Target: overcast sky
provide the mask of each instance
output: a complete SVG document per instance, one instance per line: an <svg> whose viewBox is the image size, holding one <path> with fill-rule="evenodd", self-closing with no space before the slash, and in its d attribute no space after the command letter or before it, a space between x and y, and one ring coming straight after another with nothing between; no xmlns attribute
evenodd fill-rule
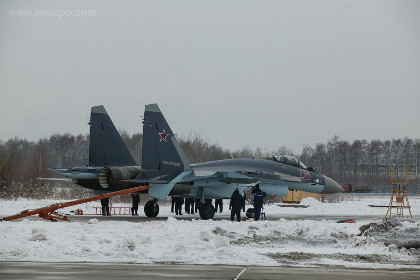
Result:
<svg viewBox="0 0 420 280"><path fill-rule="evenodd" d="M0 140L16 137L36 140L57 133L89 133L90 106L104 105L117 127L132 133L142 131L141 118L146 104L157 102L175 133L182 136L197 132L211 142L233 150L247 146L272 150L284 145L299 153L304 144L312 146L320 142L325 143L336 134L345 140L364 139L420 138L420 1L337 1L118 1L41 1L1 0L0 5ZM92 16L75 16L84 10L95 11ZM13 14L22 10L32 12L30 17ZM58 12L65 12L66 16L45 16Z"/></svg>

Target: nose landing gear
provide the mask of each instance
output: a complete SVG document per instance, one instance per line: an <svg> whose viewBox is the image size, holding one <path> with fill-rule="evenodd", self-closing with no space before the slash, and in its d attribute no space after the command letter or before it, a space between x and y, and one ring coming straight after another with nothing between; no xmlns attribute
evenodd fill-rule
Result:
<svg viewBox="0 0 420 280"><path fill-rule="evenodd" d="M213 205L210 203L203 203L200 205L199 212L200 218L204 220L212 219L213 218L215 213L215 209Z"/></svg>
<svg viewBox="0 0 420 280"><path fill-rule="evenodd" d="M144 212L147 217L155 217L158 215L159 211L159 206L157 202L157 199L154 199L147 202L144 207Z"/></svg>

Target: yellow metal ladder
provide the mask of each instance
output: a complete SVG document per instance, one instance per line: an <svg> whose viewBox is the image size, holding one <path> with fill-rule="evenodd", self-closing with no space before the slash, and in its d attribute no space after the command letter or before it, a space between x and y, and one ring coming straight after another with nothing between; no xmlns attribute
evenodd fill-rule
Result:
<svg viewBox="0 0 420 280"><path fill-rule="evenodd" d="M400 217L404 217L404 208L407 208L409 211L410 217L412 220L411 207L409 204L407 192L405 190L395 189L392 192L391 197L388 208L385 218L387 220L391 219L394 216Z"/></svg>
<svg viewBox="0 0 420 280"><path fill-rule="evenodd" d="M390 201L386 215L384 220L388 220L395 216L400 217L404 217L404 208L408 208L410 214L410 218L412 219L411 208L408 201L408 196L406 191L401 189L402 185L405 188L408 184L408 166L404 164L404 176L405 180L402 182L396 182L396 166L394 163L392 170L391 180L391 184L395 186L398 185L398 189L394 189L392 192Z"/></svg>

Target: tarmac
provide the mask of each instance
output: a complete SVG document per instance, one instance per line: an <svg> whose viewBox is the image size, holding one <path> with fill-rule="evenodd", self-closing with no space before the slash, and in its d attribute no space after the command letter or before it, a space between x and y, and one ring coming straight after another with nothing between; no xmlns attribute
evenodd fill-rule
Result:
<svg viewBox="0 0 420 280"><path fill-rule="evenodd" d="M378 280L407 279L407 280L420 279L420 271L410 270L376 270L346 269L327 267L306 268L294 267L277 267L243 266L205 265L161 264L126 264L104 263L50 263L28 262L0 262L0 279L4 280L33 279L47 279L64 280L81 279L88 280L99 279L103 280L110 279L216 279L233 279L237 280L250 279L268 280L277 279L281 280L286 279L301 280L305 279L318 280L363 280L361 279Z"/></svg>

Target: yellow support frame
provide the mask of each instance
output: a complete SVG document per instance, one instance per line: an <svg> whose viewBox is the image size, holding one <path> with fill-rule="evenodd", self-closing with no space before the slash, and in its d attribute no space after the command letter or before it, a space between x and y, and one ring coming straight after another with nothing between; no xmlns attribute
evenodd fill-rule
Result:
<svg viewBox="0 0 420 280"><path fill-rule="evenodd" d="M406 165L404 165L404 175L405 179L404 182L396 182L395 179L395 172L396 166L394 163L392 170L391 180L391 184L394 185L404 186L408 185L408 166Z"/></svg>
<svg viewBox="0 0 420 280"><path fill-rule="evenodd" d="M385 218L387 220L391 219L394 216L400 217L404 217L404 208L408 208L411 220L412 218L411 207L409 204L407 192L404 190L400 190L394 189L392 192L391 198ZM395 209L397 211L391 211Z"/></svg>
<svg viewBox="0 0 420 280"><path fill-rule="evenodd" d="M387 220L391 219L394 216L400 217L404 217L404 208L408 208L411 220L412 219L411 206L409 205L407 192L405 190L401 190L401 186L405 186L408 185L408 166L404 164L404 176L405 180L402 182L396 182L395 175L396 165L394 164L392 169L391 182L392 185L397 185L400 187L392 191L391 197L388 208L385 218ZM394 209L397 211L392 211Z"/></svg>

